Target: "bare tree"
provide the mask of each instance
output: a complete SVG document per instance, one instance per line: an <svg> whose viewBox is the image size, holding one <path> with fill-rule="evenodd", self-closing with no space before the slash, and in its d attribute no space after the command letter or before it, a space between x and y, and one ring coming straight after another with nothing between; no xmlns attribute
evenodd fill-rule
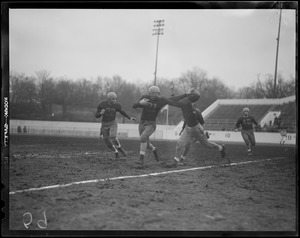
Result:
<svg viewBox="0 0 300 238"><path fill-rule="evenodd" d="M200 92L204 90L203 85L204 81L208 79L206 71L203 70L197 67L195 67L191 70L189 70L181 75L182 76L178 79L180 87L185 91L189 90L187 89L189 88L193 88L199 90Z"/></svg>
<svg viewBox="0 0 300 238"><path fill-rule="evenodd" d="M50 74L50 71L44 70L39 70L41 71L36 71L35 73L37 77L38 82L42 82L47 80L50 76L51 72Z"/></svg>
<svg viewBox="0 0 300 238"><path fill-rule="evenodd" d="M52 106L54 102L55 88L55 84L52 78L50 78L50 72L45 70L41 70L36 72L37 80L37 84L39 92L38 93L39 102L40 102L44 118L46 118L47 115L52 113Z"/></svg>
<svg viewBox="0 0 300 238"><path fill-rule="evenodd" d="M60 105L62 106L63 118L64 119L66 120L67 118L67 114L68 106L72 104L73 95L74 89L74 85L70 80L64 79L60 79L56 85L56 89L55 90L56 94L55 99L56 104Z"/></svg>
<svg viewBox="0 0 300 238"><path fill-rule="evenodd" d="M278 76L278 82L274 93L274 79L272 74L266 74L264 81L260 80L259 75L256 84L253 86L254 90L253 89L254 95L252 95L256 98L280 98L295 95L295 80L292 76L290 80L287 80L289 81L284 80L280 73Z"/></svg>
<svg viewBox="0 0 300 238"><path fill-rule="evenodd" d="M273 88L274 90L273 83L273 77L271 74L267 74L265 80L263 81L261 81L258 74L258 79L255 86L255 91L257 95L258 98L272 98L274 97L274 93Z"/></svg>
<svg viewBox="0 0 300 238"><path fill-rule="evenodd" d="M278 78L277 89L277 97L280 98L295 95L296 92L295 87L296 84L294 76L293 78L291 75L289 80L284 80L282 76L279 73Z"/></svg>
<svg viewBox="0 0 300 238"><path fill-rule="evenodd" d="M29 118L31 113L34 113L39 111L37 104L37 91L38 91L35 83L35 79L31 77L27 77L26 75L13 73L11 71L10 80L10 92L11 114L11 118L13 118L18 115L22 115L22 119Z"/></svg>

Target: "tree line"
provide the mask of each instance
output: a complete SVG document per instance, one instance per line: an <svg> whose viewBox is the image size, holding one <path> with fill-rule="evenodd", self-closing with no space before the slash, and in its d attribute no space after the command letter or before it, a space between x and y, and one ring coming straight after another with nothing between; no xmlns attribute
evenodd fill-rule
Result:
<svg viewBox="0 0 300 238"><path fill-rule="evenodd" d="M110 77L97 76L96 79L90 80L83 78L76 81L65 77L55 78L51 77L50 72L46 70L36 71L35 76L30 76L10 71L9 86L10 119L48 120L73 121L97 121L94 116L97 107L100 101L106 100L106 94L111 91L116 93L123 109L130 115L139 118L141 111L140 109L133 109L132 105L139 100L142 95L147 93L147 89L151 86L153 82L141 83L129 83L117 75ZM258 76L257 80L246 87L235 90L230 88L217 78L209 78L205 70L195 67L182 74L179 78L170 80L171 79L157 78L157 85L161 90L162 95L168 97L181 94L185 92L190 88L195 88L200 92L201 98L197 103L197 107L203 111L215 101L218 99L280 98L295 95L295 80L292 76L287 80L283 79L279 73L275 92L274 89L273 75L266 75L263 80ZM180 109L169 106L169 124L176 124L182 119ZM165 124L166 110L158 115L158 124ZM125 119L119 115L117 119L121 122L125 122Z"/></svg>

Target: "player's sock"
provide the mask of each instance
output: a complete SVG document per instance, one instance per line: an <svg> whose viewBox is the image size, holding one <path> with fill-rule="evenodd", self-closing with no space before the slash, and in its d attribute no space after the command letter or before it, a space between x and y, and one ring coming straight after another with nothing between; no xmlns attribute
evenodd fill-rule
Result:
<svg viewBox="0 0 300 238"><path fill-rule="evenodd" d="M180 159L178 164L180 165L184 165L186 156L181 155Z"/></svg>
<svg viewBox="0 0 300 238"><path fill-rule="evenodd" d="M223 150L223 147L220 145L218 145L218 150L221 151Z"/></svg>
<svg viewBox="0 0 300 238"><path fill-rule="evenodd" d="M118 153L118 151L116 147L114 147L116 146L112 144L108 146L114 153Z"/></svg>
<svg viewBox="0 0 300 238"><path fill-rule="evenodd" d="M141 142L140 149L140 154L141 154L145 155L147 147L147 142Z"/></svg>
<svg viewBox="0 0 300 238"><path fill-rule="evenodd" d="M114 153L118 153L118 151L116 147L114 146L113 145Z"/></svg>

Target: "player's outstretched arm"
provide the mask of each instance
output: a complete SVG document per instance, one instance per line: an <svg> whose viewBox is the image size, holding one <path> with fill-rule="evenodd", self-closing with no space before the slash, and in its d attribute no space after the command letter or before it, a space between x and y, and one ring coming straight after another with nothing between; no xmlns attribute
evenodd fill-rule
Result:
<svg viewBox="0 0 300 238"><path fill-rule="evenodd" d="M124 116L125 117L130 120L131 117L124 111L123 110L119 110L120 114Z"/></svg>
<svg viewBox="0 0 300 238"><path fill-rule="evenodd" d="M177 96L174 96L167 99L173 101L178 101L187 97L188 95L186 92L185 94Z"/></svg>
<svg viewBox="0 0 300 238"><path fill-rule="evenodd" d="M233 129L235 132L239 131L240 125L238 124L237 123Z"/></svg>
<svg viewBox="0 0 300 238"><path fill-rule="evenodd" d="M236 123L233 130L237 132L239 129L241 125L242 120L243 119L239 118Z"/></svg>
<svg viewBox="0 0 300 238"><path fill-rule="evenodd" d="M121 110L119 111L121 115L122 115L130 120L136 121L136 118L132 117L129 116L125 111Z"/></svg>

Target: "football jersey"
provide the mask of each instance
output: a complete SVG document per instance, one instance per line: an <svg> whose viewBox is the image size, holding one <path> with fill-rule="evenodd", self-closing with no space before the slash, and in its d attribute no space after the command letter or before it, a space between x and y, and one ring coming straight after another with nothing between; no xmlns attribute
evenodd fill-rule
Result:
<svg viewBox="0 0 300 238"><path fill-rule="evenodd" d="M241 125L243 130L253 130L253 122L255 125L259 125L258 124L254 117L250 116L246 117L240 117L236 123L236 128L239 128Z"/></svg>
<svg viewBox="0 0 300 238"><path fill-rule="evenodd" d="M204 123L204 119L200 110L196 108L192 111L193 115L194 113L196 117L198 122L203 126L205 122ZM184 129L186 125L186 121L185 120L182 128L182 130ZM190 123L191 125L191 122Z"/></svg>
<svg viewBox="0 0 300 238"><path fill-rule="evenodd" d="M143 110L141 116L141 120L155 121L159 112L167 103L167 98L163 97L159 97L161 98L155 100L151 100L149 95L143 95L140 100L145 99L143 98L148 99L148 103L150 103L150 105L146 106L143 107Z"/></svg>
<svg viewBox="0 0 300 238"><path fill-rule="evenodd" d="M199 123L197 115L197 110L196 112L195 108L190 100L186 98L184 98L184 99L177 102L173 102L172 106L175 106L181 108L184 120L187 126L192 127L196 126Z"/></svg>
<svg viewBox="0 0 300 238"><path fill-rule="evenodd" d="M105 111L103 115L102 116L102 122L107 122L114 121L116 118L116 113L118 112L122 114L125 117L129 119L130 119L129 115L125 112L122 110L121 105L117 102L114 104L109 104L108 101L104 101L100 102L97 108L97 112L99 112L103 109L105 109Z"/></svg>
<svg viewBox="0 0 300 238"><path fill-rule="evenodd" d="M143 109L141 116L141 121L145 120L150 121L156 121L157 116L161 109L167 104L172 105L172 100L179 100L186 97L186 94L182 95L169 98L163 97L157 98L159 99L150 99L150 96L148 95L143 95L140 100L145 99L143 98L148 99L148 103L150 103L150 104L146 106L142 106L138 104L140 103L135 103L133 106L133 108L142 107Z"/></svg>

